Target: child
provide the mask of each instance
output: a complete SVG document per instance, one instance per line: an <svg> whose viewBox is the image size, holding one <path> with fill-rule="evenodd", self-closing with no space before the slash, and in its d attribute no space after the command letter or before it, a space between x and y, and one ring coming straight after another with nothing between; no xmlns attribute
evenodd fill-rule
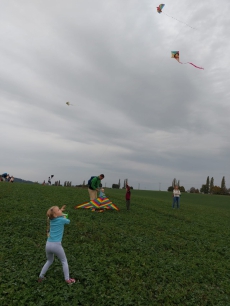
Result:
<svg viewBox="0 0 230 306"><path fill-rule="evenodd" d="M126 185L126 204L127 210L130 210L130 200L131 196L130 187L127 183Z"/></svg>
<svg viewBox="0 0 230 306"><path fill-rule="evenodd" d="M177 208L179 208L179 204L180 196L181 193L179 189L178 190L178 186L175 186L173 192L173 202L172 206L174 209L175 203L177 204Z"/></svg>
<svg viewBox="0 0 230 306"><path fill-rule="evenodd" d="M104 189L102 187L100 190L99 197L101 198L105 198L106 197L104 191Z"/></svg>
<svg viewBox="0 0 230 306"><path fill-rule="evenodd" d="M52 206L47 212L48 220L50 223L50 230L51 231L47 230L47 235L48 237L46 245L46 253L47 261L43 267L40 273L39 277L38 282L42 282L45 278L45 275L48 269L52 265L54 258L54 254L58 257L61 262L63 267L63 271L66 283L71 285L71 284L75 283L75 279L71 279L69 276L69 269L67 259L63 248L61 243L64 231L64 225L70 223L70 220L65 218L63 215L63 211L65 208L65 204L61 209L57 206Z"/></svg>

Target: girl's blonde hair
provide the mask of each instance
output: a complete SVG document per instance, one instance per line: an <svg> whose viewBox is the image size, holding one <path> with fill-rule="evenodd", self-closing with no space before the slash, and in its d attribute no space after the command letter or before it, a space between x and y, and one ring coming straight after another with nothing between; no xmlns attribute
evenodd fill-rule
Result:
<svg viewBox="0 0 230 306"><path fill-rule="evenodd" d="M51 220L55 218L53 210L55 207L58 207L56 206L52 206L52 207L48 209L47 214L47 218L48 216L49 220Z"/></svg>

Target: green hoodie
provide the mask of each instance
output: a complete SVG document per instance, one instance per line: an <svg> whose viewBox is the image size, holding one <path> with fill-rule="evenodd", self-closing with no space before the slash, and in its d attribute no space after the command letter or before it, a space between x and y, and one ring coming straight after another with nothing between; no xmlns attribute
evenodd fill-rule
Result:
<svg viewBox="0 0 230 306"><path fill-rule="evenodd" d="M101 181L99 177L94 177L91 181L91 189L95 190L99 188L101 183Z"/></svg>

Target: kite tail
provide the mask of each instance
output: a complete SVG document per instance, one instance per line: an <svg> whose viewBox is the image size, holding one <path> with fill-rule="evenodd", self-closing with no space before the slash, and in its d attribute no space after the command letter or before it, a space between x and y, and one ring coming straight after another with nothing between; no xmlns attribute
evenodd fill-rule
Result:
<svg viewBox="0 0 230 306"><path fill-rule="evenodd" d="M179 20L167 14L162 11L162 13L171 18L176 20L181 23L182 23L195 30L198 30L196 29L182 21Z"/></svg>
<svg viewBox="0 0 230 306"><path fill-rule="evenodd" d="M182 63L184 62L177 61L181 64L189 64L195 67L196 68L204 70L204 68L202 67L197 66L194 64L190 62Z"/></svg>
<svg viewBox="0 0 230 306"><path fill-rule="evenodd" d="M196 68L204 70L204 68L197 66L190 62L188 62L189 64L194 66Z"/></svg>

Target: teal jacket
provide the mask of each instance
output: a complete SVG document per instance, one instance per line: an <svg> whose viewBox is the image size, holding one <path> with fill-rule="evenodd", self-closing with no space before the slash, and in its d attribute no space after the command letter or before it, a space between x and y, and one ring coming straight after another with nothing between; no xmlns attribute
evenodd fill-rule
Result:
<svg viewBox="0 0 230 306"><path fill-rule="evenodd" d="M101 183L101 181L99 177L94 177L91 181L91 189L95 190L99 188Z"/></svg>

